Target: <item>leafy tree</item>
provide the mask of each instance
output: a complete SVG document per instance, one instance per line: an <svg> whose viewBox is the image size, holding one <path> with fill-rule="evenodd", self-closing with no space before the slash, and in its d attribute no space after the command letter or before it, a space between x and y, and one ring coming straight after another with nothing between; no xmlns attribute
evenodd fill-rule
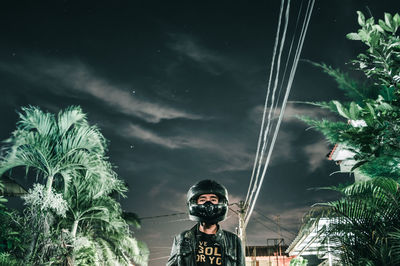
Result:
<svg viewBox="0 0 400 266"><path fill-rule="evenodd" d="M349 99L348 103L336 101L309 103L320 107L328 109L338 115L339 120L317 120L307 117L301 117L304 121L320 132L333 144L339 143L355 153L354 159L357 161L352 170L357 169L370 179L366 181L360 181L348 186L341 186L329 188L341 193L342 197L338 200L319 205L327 207L318 217L330 218L330 224L322 230L326 235L325 241L336 243L334 253L340 256L344 265L400 265L400 193L399 189L400 173L400 40L397 32L400 25L400 18L399 14L392 15L386 12L383 20L378 20L377 24L373 18L366 19L363 13L357 11L360 28L356 33L347 34L347 39L360 41L367 46L367 50L351 62L355 68L365 74L366 80L361 82L353 80L349 75L324 64L313 64L322 68L324 72L333 77Z"/></svg>
<svg viewBox="0 0 400 266"><path fill-rule="evenodd" d="M36 107L24 107L19 115L20 120L17 124L17 128L9 139L4 142L8 147L6 155L1 162L0 171L0 175L13 168L20 166L25 167L28 172L31 167L35 170L38 176L46 182L46 192L49 193L53 187L54 179L62 179L65 191L71 176L80 170L89 170L95 166L98 161L104 158L105 154L105 140L97 127L89 125L85 115L82 111L80 107L71 107L59 113L57 117L53 114L44 112Z"/></svg>
<svg viewBox="0 0 400 266"><path fill-rule="evenodd" d="M132 261L139 263L146 263L149 252L144 244L135 240L131 235L128 222L132 225L132 219L125 218L119 204L111 195L116 193L123 196L127 189L123 182L117 178L109 163L105 162L98 167L105 168L95 173L86 173L86 177L78 176L72 178L69 188L65 197L68 202L69 209L66 220L62 221L63 224L72 224L71 231L71 235L75 240L78 247L74 252L75 261L83 264L89 261L103 261L107 254L112 254L107 259L108 262L114 261L123 264L128 264ZM134 222L139 225L137 218Z"/></svg>
<svg viewBox="0 0 400 266"><path fill-rule="evenodd" d="M74 174L81 170L89 170L95 167L96 163L105 156L105 139L96 127L89 125L86 119L86 116L79 107L71 107L59 113L57 117L53 114L44 112L36 107L21 108L23 112L19 113L20 120L17 124L17 129L13 132L11 137L5 141L5 154L0 163L0 175L9 170L18 167L25 167L27 174L31 168L36 172L37 177L41 178L46 184L45 190L42 198L36 200L43 200L47 201L51 198L54 180L63 186L64 190L67 190L69 181ZM42 228L45 235L49 234L49 229L54 218L54 212L49 208L41 208L33 209L32 212L38 212L38 215L33 214L31 226L34 233L32 238L28 257L33 256L36 251L37 243ZM38 189L32 192L38 193Z"/></svg>
<svg viewBox="0 0 400 266"><path fill-rule="evenodd" d="M148 251L144 244L140 244L133 238L127 222L123 219L120 204L115 200L116 195L124 195L127 189L123 182L118 178L106 156L106 140L100 132L97 127L90 125L80 107L70 107L56 115L42 111L36 107L22 108L17 128L10 138L5 141L4 154L0 162L0 175L16 167L25 167L27 175L33 170L36 174L37 179L41 180L45 185L39 183L34 185L24 197L26 207L24 211L27 226L33 233L28 254L29 263L38 264L48 263L53 264L80 264L79 260L85 252L102 265L106 264L115 265L116 261L126 265L133 262L146 264ZM91 242L94 249L79 244L82 237ZM99 257L107 242L107 256ZM92 251L96 254L93 258Z"/></svg>
<svg viewBox="0 0 400 266"><path fill-rule="evenodd" d="M302 118L305 122L324 134L331 143L341 143L357 154L353 157L358 161L353 170L357 168L367 176L372 177L388 177L398 179L400 175L400 71L400 39L396 33L400 25L400 18L399 14L391 15L385 12L385 21L381 20L376 24L373 17L366 20L362 13L358 11L358 21L361 27L357 33L351 33L346 36L350 39L362 41L368 48L365 53L360 54L357 59L352 61L356 69L364 72L367 78L364 82L353 81L346 73L323 64L313 64L320 67L337 81L339 88L343 89L351 101L343 103L336 101L311 103L320 107L330 109L346 121L313 120L307 116ZM363 121L363 126L352 126L348 121Z"/></svg>
<svg viewBox="0 0 400 266"><path fill-rule="evenodd" d="M21 240L22 234L19 232L22 232L22 227L21 218L18 213L14 211L10 211L3 203L5 203L8 201L2 195L4 186L0 178L0 265L17 265L21 264L21 260L16 257L21 256L25 248L21 245L23 241Z"/></svg>
<svg viewBox="0 0 400 266"><path fill-rule="evenodd" d="M400 253L394 254L393 250L395 243L399 243L400 236L395 236L396 232L400 229L400 184L391 178L375 178L365 181L361 181L345 187L332 189L340 193L343 197L338 200L318 205L328 207L318 217L330 218L330 224L322 230L328 237L324 239L325 245L327 242L339 244L331 247L333 254L340 256L344 265L398 265L400 262Z"/></svg>

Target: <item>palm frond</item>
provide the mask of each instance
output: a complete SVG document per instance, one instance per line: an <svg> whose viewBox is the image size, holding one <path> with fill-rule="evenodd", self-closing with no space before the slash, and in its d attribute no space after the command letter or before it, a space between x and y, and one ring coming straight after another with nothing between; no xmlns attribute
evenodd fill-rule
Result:
<svg viewBox="0 0 400 266"><path fill-rule="evenodd" d="M392 250L392 246L389 232L395 232L400 229L400 195L399 184L391 178L377 178L366 181L358 182L338 190L343 193L343 197L338 200L322 204L326 208L318 214L318 218L328 218L330 222L328 226L324 229L324 233L329 241L334 241L341 244L334 248L339 255L342 256L342 260L352 265L360 265L360 260L367 264L369 260L376 264L395 265L392 263L400 258L394 256L396 249ZM397 248L394 244L393 248Z"/></svg>
<svg viewBox="0 0 400 266"><path fill-rule="evenodd" d="M68 130L70 130L75 125L88 127L88 123L87 121L86 114L84 114L80 106L71 106L64 109L66 110L61 110L58 114L57 121L59 133L62 135L66 134Z"/></svg>
<svg viewBox="0 0 400 266"><path fill-rule="evenodd" d="M21 120L17 123L17 128L26 131L37 131L40 135L45 136L49 135L55 130L54 115L50 113L46 113L41 110L37 107L30 106L28 107L22 107L22 112L18 113Z"/></svg>

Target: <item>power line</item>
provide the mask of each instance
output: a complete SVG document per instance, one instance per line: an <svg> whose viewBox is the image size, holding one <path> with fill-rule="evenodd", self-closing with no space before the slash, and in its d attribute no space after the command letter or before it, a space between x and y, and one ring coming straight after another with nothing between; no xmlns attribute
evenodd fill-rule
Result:
<svg viewBox="0 0 400 266"><path fill-rule="evenodd" d="M266 228L274 233L278 234L278 232L274 229L265 224L261 219L254 217L255 221L262 225ZM275 221L268 217L263 215L258 212L257 213L259 214L270 221L271 221L276 225L280 226L281 228L282 229L287 232L294 236L296 236L296 234L292 233L292 232L276 223ZM239 216L240 214L236 211L229 207L229 209L237 215ZM286 235L288 234L283 234L289 239L293 237L291 236Z"/></svg>
<svg viewBox="0 0 400 266"><path fill-rule="evenodd" d="M256 157L255 159L251 177L248 191L246 196L245 203L247 205L248 205L251 198L251 194L252 196L257 186L258 174L256 175L256 179L254 182L253 188L250 195L250 189L252 185L255 171L257 164L259 153L259 152L261 145L261 139L265 121L267 106L268 108L268 101L271 87L273 71L272 71L274 67L275 62L275 58L279 40L279 36L280 30L281 20L283 9L284 1L281 1L281 4L279 17L277 29L277 34L276 34L274 47L271 65L271 69L268 82L266 99L264 105L263 115L259 137L257 146Z"/></svg>
<svg viewBox="0 0 400 266"><path fill-rule="evenodd" d="M279 235L279 234L276 229L273 229L267 225L262 221L258 218L254 217L254 220L265 227L266 228L273 232L274 233L278 235ZM286 235L288 234L283 234L289 239L293 237L291 236Z"/></svg>
<svg viewBox="0 0 400 266"><path fill-rule="evenodd" d="M171 256L165 256L161 257L150 259L148 261L160 260L161 259L169 258Z"/></svg>
<svg viewBox="0 0 400 266"><path fill-rule="evenodd" d="M185 212L181 212L179 213L173 213L164 215L152 216L145 217L139 218L139 220L152 219L161 218L166 217L179 215L186 214Z"/></svg>
<svg viewBox="0 0 400 266"><path fill-rule="evenodd" d="M269 131L271 122L272 108L274 106L275 94L277 87L277 83L279 75L280 62L288 24L288 15L290 0L286 3L285 22L283 34L279 41L282 17L284 6L285 0L282 0L280 10L278 24L277 32L275 42L273 56L273 64L271 65L271 69L269 78L268 89L266 99L266 103L264 107L263 120L262 126L260 132L263 136L263 143L261 151L260 158L258 159L256 176L253 188L247 202L246 202L249 207L250 205L250 213L252 210L252 206L254 201L256 197L257 192L261 186L262 181L259 182L260 172L264 159L264 155L269 141ZM276 72L275 76L274 85L272 90L271 103L268 114L267 123L266 127L264 129L264 122L266 114L268 107L268 101L272 79L273 73ZM276 55L277 49L279 42L280 46L277 62L275 67L274 60ZM245 217L245 224L249 223L248 222L248 210Z"/></svg>
<svg viewBox="0 0 400 266"><path fill-rule="evenodd" d="M229 209L237 215L239 215L239 213L231 208L230 206Z"/></svg>
<svg viewBox="0 0 400 266"><path fill-rule="evenodd" d="M288 11L290 0L287 2L286 9L285 23L284 27L283 36L279 40L280 34L281 24L284 7L285 0L282 0L281 3L279 16L277 30L274 47L273 56L269 78L268 84L268 88L264 107L262 124L260 131L259 141L258 146L260 143L261 137L263 134L263 143L260 156L258 160L259 150L260 145L257 149L257 153L254 166L257 170L254 183L253 188L250 195L246 199L246 206L251 206L255 198L255 194L258 190L262 182L259 182L260 172L264 159L264 155L266 150L267 144L269 141L268 134L271 122L272 107L274 106L274 102L275 94L277 86L276 85L279 75L280 61L283 49L283 46L286 34L286 30L288 25ZM274 85L272 90L271 103L271 107L268 108L268 102L272 81L272 77L274 72L276 72L275 76ZM275 60L277 49L279 42L280 46L277 63L275 67ZM264 123L267 111L269 109L266 128L264 128ZM255 169L254 167L251 180L252 181ZM247 219L247 212L245 216Z"/></svg>
<svg viewBox="0 0 400 266"><path fill-rule="evenodd" d="M151 223L156 224L163 224L170 223L179 222L190 221L190 219L188 218L185 218L181 219L172 220L162 221L151 221Z"/></svg>
<svg viewBox="0 0 400 266"><path fill-rule="evenodd" d="M298 235L292 231L282 226L272 219L268 217L260 212L258 211L260 210L256 210L256 213L268 220L276 225L280 226L280 228L289 233L293 235L294 236Z"/></svg>
<svg viewBox="0 0 400 266"><path fill-rule="evenodd" d="M267 170L272 153L279 131L280 125L282 121L288 98L294 78L306 34L311 16L315 0L309 0L306 12L296 50L292 66L286 87L286 91L282 103L282 105L271 142L270 142L267 156L265 160L264 167L259 183L253 186L253 190L251 195L253 195L254 190L256 190L254 197L250 196L249 199L249 208L247 208L245 225L247 225L253 211ZM263 147L259 161L256 179L257 181L263 159L264 153L265 152L269 137L269 125L272 112L272 109L270 109L267 127L264 131L264 142ZM285 28L288 20L289 5L290 1L289 0L286 9L286 17ZM277 87L277 81L279 76L277 73L275 79L275 84L272 98L273 98ZM281 41L284 42L286 31L286 27ZM277 71L279 74L279 67L280 65L278 61L278 67ZM280 54L277 60L280 61ZM272 108L274 104L272 99ZM282 50L278 51L281 53ZM281 46L282 49L282 42Z"/></svg>

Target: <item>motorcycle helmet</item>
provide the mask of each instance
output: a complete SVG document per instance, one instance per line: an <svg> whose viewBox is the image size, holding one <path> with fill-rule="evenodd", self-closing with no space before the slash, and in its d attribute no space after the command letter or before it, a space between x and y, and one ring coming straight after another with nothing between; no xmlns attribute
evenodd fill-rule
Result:
<svg viewBox="0 0 400 266"><path fill-rule="evenodd" d="M217 182L212 180L202 180L195 184L188 190L187 197L187 203L189 215L190 220L208 224L215 224L220 221L222 221L226 218L228 210L228 193L225 187ZM198 204L197 200L199 196L204 194L215 194L219 198L218 204L214 204L208 201L203 204Z"/></svg>

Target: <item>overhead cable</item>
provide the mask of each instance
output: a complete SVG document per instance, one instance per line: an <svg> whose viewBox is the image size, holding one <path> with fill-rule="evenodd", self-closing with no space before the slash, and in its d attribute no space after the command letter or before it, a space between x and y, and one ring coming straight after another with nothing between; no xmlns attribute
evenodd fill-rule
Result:
<svg viewBox="0 0 400 266"><path fill-rule="evenodd" d="M160 218L172 216L187 214L184 212L180 212L178 213L174 213L163 215L154 216L142 217L138 219L140 220L151 219Z"/></svg>
<svg viewBox="0 0 400 266"><path fill-rule="evenodd" d="M247 204L249 200L250 196L250 191L253 184L253 181L255 170L257 166L259 151L261 144L262 133L263 131L265 121L267 106L268 108L268 99L269 97L272 80L272 76L273 72L271 71L270 72L269 79L268 83L266 101L265 99L263 115L260 133L259 135L257 149L256 153L256 157L254 161L254 164L250 181L250 183L247 194L245 202ZM271 70L272 70L274 65L277 48L278 46L281 21L283 11L284 1L284 0L281 3L280 11L277 30L277 34L276 34L274 47L271 65ZM256 186L257 181L254 182L255 186Z"/></svg>
<svg viewBox="0 0 400 266"><path fill-rule="evenodd" d="M278 135L279 130L287 103L288 98L294 78L306 34L312 13L315 0L310 0L308 3L306 12L298 42L289 77L287 82L286 89L282 104L272 138L271 142L269 144L270 133L270 125L272 118L272 113L275 108L270 108L267 122L267 126L264 130L263 126L260 133L264 132L263 146L260 157L258 160L257 169L257 173L255 177L255 181L249 185L253 188L250 196L246 197L246 203L248 206L245 217L245 225L247 225L251 216L263 182L265 177L265 174L269 164L274 146ZM274 106L274 97L277 87L279 76L280 59L281 53L278 58L277 68L275 78L274 86L272 94L272 107ZM288 21L288 19L290 0L289 0L286 7L285 26ZM283 47L283 41L284 43L287 28L284 28L284 34L282 37L281 48ZM264 161L264 153L268 145L268 153L266 158ZM259 176L260 170L262 166L264 167L260 178ZM266 112L266 108L264 108L264 112ZM251 180L254 179L253 174ZM272 68L271 73L274 71ZM280 54L282 51L280 48ZM284 0L282 0L283 4Z"/></svg>
<svg viewBox="0 0 400 266"><path fill-rule="evenodd" d="M283 33L282 37L280 39L280 32L283 10L285 0L281 0L281 6L276 37L275 41L273 59L276 55L277 50L275 49L280 43L280 46L277 63L272 65L270 71L270 78L268 86L268 90L266 99L266 103L264 109L263 120L265 120L265 116L268 109L269 109L266 128L263 122L260 132L263 136L263 145L261 150L260 159L256 160L257 168L255 182L247 203L247 206L251 206L254 200L256 191L257 191L261 183L259 183L260 170L264 162L264 156L269 139L268 134L271 122L272 111L272 107L275 99L275 94L277 86L277 82L279 78L279 74L280 62L286 37L287 28L289 20L289 16L290 0L287 1L285 15L285 21ZM271 82L274 72L276 72L275 76L274 85L272 91L271 102L271 106L268 108L269 89L270 89Z"/></svg>

